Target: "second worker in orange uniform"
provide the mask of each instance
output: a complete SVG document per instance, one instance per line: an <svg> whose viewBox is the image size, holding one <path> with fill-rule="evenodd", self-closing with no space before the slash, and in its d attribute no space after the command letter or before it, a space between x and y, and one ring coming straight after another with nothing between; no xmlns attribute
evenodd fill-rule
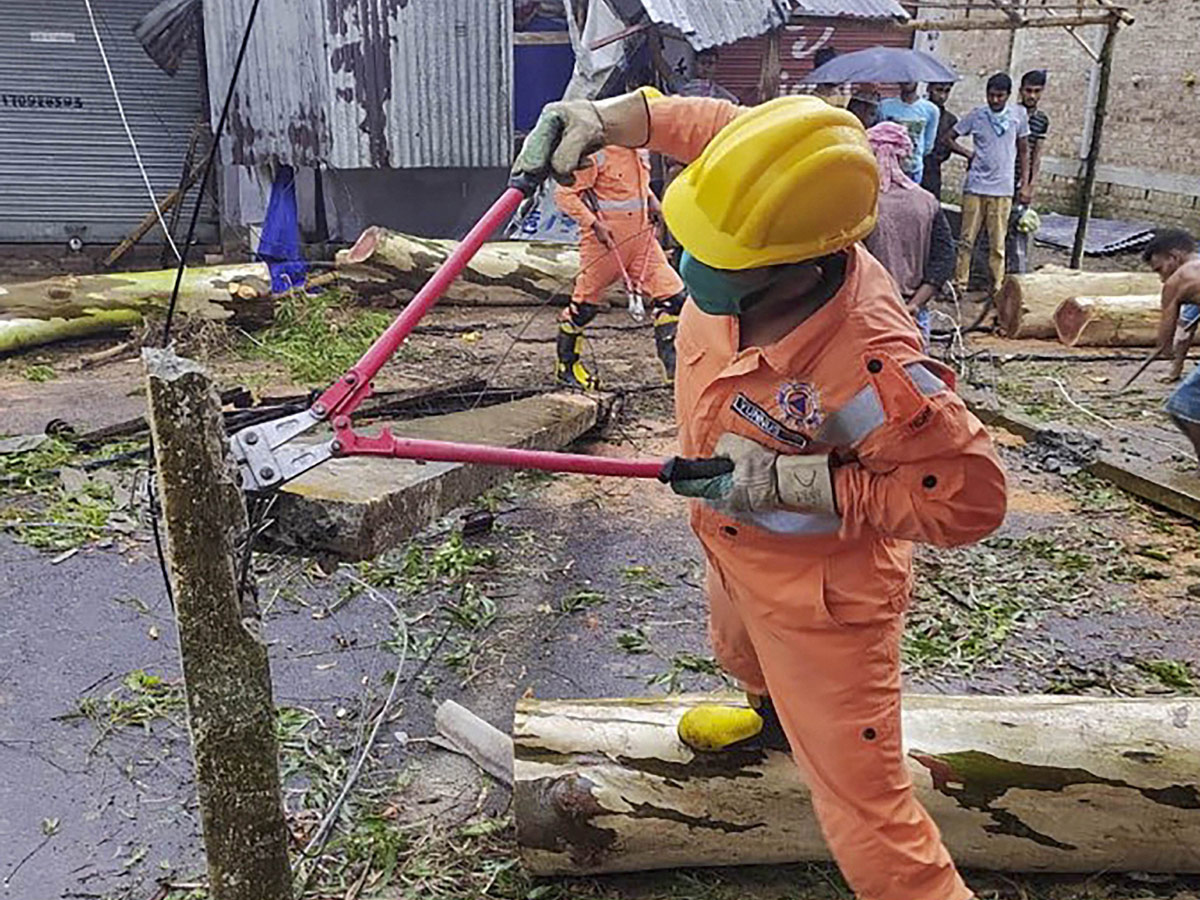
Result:
<svg viewBox="0 0 1200 900"><path fill-rule="evenodd" d="M603 293L613 284L628 279L633 289L649 297L656 349L668 381L673 380L675 365L674 337L685 294L682 280L669 263L659 243L654 222L659 204L650 186L649 158L645 151L609 145L592 154L571 185L556 187L555 198L559 208L577 222L580 228L580 269L569 306L562 314L558 338L556 375L559 381L585 390L595 387L595 380L582 361L583 329L597 314Z"/></svg>
<svg viewBox="0 0 1200 900"><path fill-rule="evenodd" d="M602 145L644 146L689 164L663 196L664 220L685 250L679 269L688 290L677 341L676 409L681 453L689 457L727 457L733 472L672 485L693 500L691 523L706 555L711 637L719 662L745 686L750 703L692 707L678 723L678 737L696 753L717 752L748 740L790 750L805 777L824 835L849 884L862 900L964 900L971 896L913 788L902 745L900 638L911 591L913 541L948 546L979 540L1000 525L1006 510L1006 482L986 431L953 391L953 372L924 355L922 339L886 271L859 243L875 227L880 175L865 132L853 115L810 97L783 97L747 110L716 99L658 97L639 92L605 101L552 103L528 137L514 168L515 173L570 180L582 157Z"/></svg>

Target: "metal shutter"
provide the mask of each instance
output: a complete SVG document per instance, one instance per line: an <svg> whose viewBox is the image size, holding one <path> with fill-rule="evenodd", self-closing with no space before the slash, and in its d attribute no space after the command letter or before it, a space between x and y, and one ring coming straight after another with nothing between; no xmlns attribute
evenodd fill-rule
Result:
<svg viewBox="0 0 1200 900"><path fill-rule="evenodd" d="M42 0L38 2L5 2L0 21L0 242L63 242L76 235L87 244L114 243L126 235L152 208L124 132L82 0ZM178 185L190 135L203 106L195 48L189 51L174 79L159 70L136 42L132 28L156 0L92 0L97 22L129 121L154 190L160 199ZM216 227L209 221L200 238L212 240ZM162 234L156 227L144 240L162 243Z"/></svg>
<svg viewBox="0 0 1200 900"><path fill-rule="evenodd" d="M784 28L780 51L782 73L780 93L796 93L804 75L811 71L813 56L819 47L832 46L843 54L873 46L912 47L912 33L888 27L888 23L870 20L844 18L804 17L795 19ZM742 39L721 49L715 79L746 104L756 103L762 60L765 52L766 36Z"/></svg>

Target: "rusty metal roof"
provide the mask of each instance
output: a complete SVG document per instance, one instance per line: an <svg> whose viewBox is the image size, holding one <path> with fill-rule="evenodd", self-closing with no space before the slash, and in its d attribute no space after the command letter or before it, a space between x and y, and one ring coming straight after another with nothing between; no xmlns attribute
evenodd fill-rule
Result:
<svg viewBox="0 0 1200 900"><path fill-rule="evenodd" d="M512 150L512 3L471 0L308 0L296 3L261 5L233 101L224 148L233 164L251 165L275 160L296 165L326 165L339 168L507 167ZM204 0L205 37L213 121L217 121L252 0Z"/></svg>
<svg viewBox="0 0 1200 900"><path fill-rule="evenodd" d="M875 19L908 18L908 14L897 0L641 0L641 4L652 22L677 29L696 51L731 43L740 39L760 35L784 24L792 16L819 16ZM619 7L623 8L626 2L620 2Z"/></svg>
<svg viewBox="0 0 1200 900"><path fill-rule="evenodd" d="M809 16L820 16L867 19L893 19L906 20L910 18L909 14L897 0L791 0L794 15Z"/></svg>
<svg viewBox="0 0 1200 900"><path fill-rule="evenodd" d="M696 51L730 43L743 38L760 35L785 23L789 4L783 0L641 0L642 5L650 19L657 24L670 26L678 30Z"/></svg>

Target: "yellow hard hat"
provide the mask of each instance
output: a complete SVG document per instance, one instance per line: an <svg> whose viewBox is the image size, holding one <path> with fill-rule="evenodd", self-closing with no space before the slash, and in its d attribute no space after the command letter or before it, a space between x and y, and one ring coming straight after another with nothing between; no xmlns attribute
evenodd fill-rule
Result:
<svg viewBox="0 0 1200 900"><path fill-rule="evenodd" d="M662 204L665 221L684 249L701 262L714 268L735 270L803 261L841 250L869 234L875 227L879 178L875 160L862 125L854 115L812 96L788 96L775 99L742 113L716 135L704 150L668 187Z"/></svg>

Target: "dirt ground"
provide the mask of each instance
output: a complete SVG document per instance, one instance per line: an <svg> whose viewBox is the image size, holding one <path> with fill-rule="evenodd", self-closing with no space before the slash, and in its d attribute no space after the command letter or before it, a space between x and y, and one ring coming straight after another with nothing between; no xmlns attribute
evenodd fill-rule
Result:
<svg viewBox="0 0 1200 900"><path fill-rule="evenodd" d="M255 561L275 683L289 822L297 851L307 842L345 777L394 678L402 683L360 782L315 864L301 864L305 896L437 898L829 898L849 896L829 866L763 867L589 879L531 880L516 863L507 792L465 760L430 743L435 703L453 697L504 730L518 697L627 696L718 688L724 683L707 647L701 553L687 526L685 507L663 488L575 476L519 475L475 504L499 514L491 533L463 538L459 510L409 544L372 562L324 570L308 559L260 554ZM142 495L145 440L80 448L58 438L24 454L0 454L0 571L5 613L0 629L0 897L154 900L203 897L203 861L173 621L157 564ZM1195 523L1156 509L1089 475L1045 471L1043 460L1017 437L994 432L1012 484L1009 516L999 532L976 546L952 550L921 548L904 656L909 688L929 692L1042 692L1102 695L1195 694L1200 684L1200 544ZM1163 389L1147 377L1137 393L1110 397L1132 360L1077 361L1063 347L970 336L966 377L1030 415L1082 427L1182 471L1189 462L1185 444L1158 412ZM477 375L497 385L543 385L549 381L555 325L552 309L437 309L377 386L416 387ZM82 432L141 414L140 365L134 358L78 370L78 357L115 343L95 341L55 347L0 361L0 405L10 434L37 434L57 419ZM650 330L613 311L597 319L588 353L608 387L626 391L618 420L578 448L586 452L663 455L674 447L669 393L660 385ZM259 396L302 392L324 384L289 334L184 334L184 350L205 358L222 385L246 384ZM1031 878L972 873L980 896L1009 898L1194 897L1196 880L1146 875ZM337 363L334 332L302 332L322 346L321 365Z"/></svg>

